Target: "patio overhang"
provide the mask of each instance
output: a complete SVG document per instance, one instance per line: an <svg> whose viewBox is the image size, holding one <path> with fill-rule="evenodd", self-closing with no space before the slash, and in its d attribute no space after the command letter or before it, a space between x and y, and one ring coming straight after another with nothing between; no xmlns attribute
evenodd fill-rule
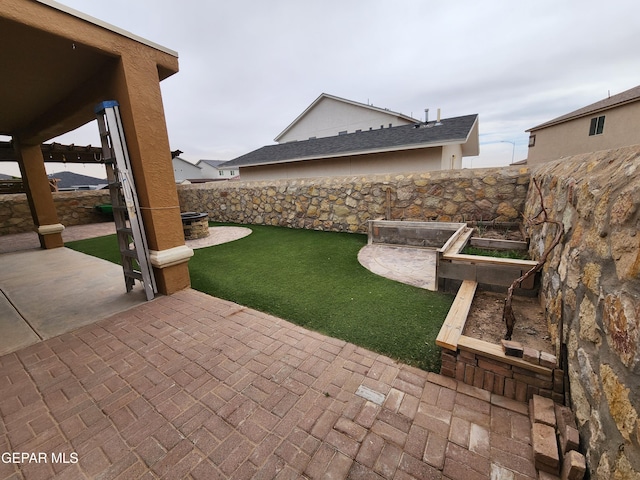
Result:
<svg viewBox="0 0 640 480"><path fill-rule="evenodd" d="M43 163L48 153L42 151L42 143L95 120L94 106L105 100L119 101L122 121L149 246L154 251L169 250L184 244L179 206L159 82L178 72L178 58L175 52L50 0L4 0L0 12L0 28L3 38L0 60L3 70L0 80L0 135L12 136L14 150L26 187L35 230L48 233L46 226L59 224ZM186 261L182 264L155 270L159 291L166 294L190 286ZM43 248L61 247L63 243L59 231L40 235L40 243Z"/></svg>

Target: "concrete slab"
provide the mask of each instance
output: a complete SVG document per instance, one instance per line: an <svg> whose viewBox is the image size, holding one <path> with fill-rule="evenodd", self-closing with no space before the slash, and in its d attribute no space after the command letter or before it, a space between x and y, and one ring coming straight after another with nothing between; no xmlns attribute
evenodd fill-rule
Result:
<svg viewBox="0 0 640 480"><path fill-rule="evenodd" d="M41 339L19 313L6 296L0 289L0 356L33 344L41 340Z"/></svg>
<svg viewBox="0 0 640 480"><path fill-rule="evenodd" d="M12 305L16 306L21 316L43 340L78 328L145 302L145 297L142 287L138 285L127 295L123 277L122 268L118 265L65 248L47 250L30 250L0 255L0 289ZM1 324L6 328L8 323L3 316ZM7 318L17 319L8 314Z"/></svg>
<svg viewBox="0 0 640 480"><path fill-rule="evenodd" d="M404 247L372 244L363 247L358 254L358 260L363 266L377 275L417 287L437 292L436 270L437 266L438 252L434 250L411 247Z"/></svg>

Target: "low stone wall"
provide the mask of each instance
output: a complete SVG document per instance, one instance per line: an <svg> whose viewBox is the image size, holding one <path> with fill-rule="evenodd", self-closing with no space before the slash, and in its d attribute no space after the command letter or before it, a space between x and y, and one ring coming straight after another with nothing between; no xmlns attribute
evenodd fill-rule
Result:
<svg viewBox="0 0 640 480"><path fill-rule="evenodd" d="M532 173L541 186L545 206L551 219L563 221L564 236L545 264L542 274L541 302L546 307L551 334L567 362L573 410L576 416L591 478L640 478L640 162L640 146L626 148L571 157L537 167ZM531 253L538 258L555 235L555 225L531 228ZM540 198L535 188L530 188L524 216L531 217L540 211Z"/></svg>
<svg viewBox="0 0 640 480"><path fill-rule="evenodd" d="M355 177L335 177L245 182L220 182L179 186L178 191L182 211L208 212L211 220L238 223L276 225L295 228L367 233L367 220L377 219L458 222L481 220L512 221L518 220L523 210L529 182L528 168L510 167L510 168L449 171Z"/></svg>
<svg viewBox="0 0 640 480"><path fill-rule="evenodd" d="M92 191L58 192L52 194L57 211L60 223L67 226L95 223L106 220L103 215L95 211L94 206L111 202L108 190L94 190ZM32 231L34 227L28 203L26 194L6 194L0 196L0 235Z"/></svg>

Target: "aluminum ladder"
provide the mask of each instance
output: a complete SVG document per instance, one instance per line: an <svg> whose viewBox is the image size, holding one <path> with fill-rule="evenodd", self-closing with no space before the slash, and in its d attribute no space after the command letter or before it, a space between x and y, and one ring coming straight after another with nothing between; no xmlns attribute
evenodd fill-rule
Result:
<svg viewBox="0 0 640 480"><path fill-rule="evenodd" d="M120 115L118 101L106 101L98 104L95 108L102 147L102 156L106 167L117 237L127 292L132 290L136 280L140 281L144 288L147 300L153 299L157 290L154 274L151 266L148 246L134 181L131 171L131 166Z"/></svg>

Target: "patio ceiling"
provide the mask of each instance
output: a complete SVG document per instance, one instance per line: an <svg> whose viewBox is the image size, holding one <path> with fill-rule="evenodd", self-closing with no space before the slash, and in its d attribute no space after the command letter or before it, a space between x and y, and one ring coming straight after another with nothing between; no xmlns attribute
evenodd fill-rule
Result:
<svg viewBox="0 0 640 480"><path fill-rule="evenodd" d="M126 48L143 40L123 31L49 0L22 2L10 0L0 13L0 30L2 34L0 90L0 135L19 136L22 143L38 144L82 126L95 118L93 107L108 95L115 71L120 61L120 53ZM177 71L177 54L148 43L158 54L158 72L160 81Z"/></svg>
<svg viewBox="0 0 640 480"><path fill-rule="evenodd" d="M94 116L91 105L97 102L97 94L104 88L104 81L99 77L112 69L118 59L83 45L0 17L0 29L3 33L3 47L0 51L0 62L5 73L0 78L0 103L3 113L0 117L0 134L9 135L17 134L29 138L34 137L40 142L74 129L92 120Z"/></svg>

